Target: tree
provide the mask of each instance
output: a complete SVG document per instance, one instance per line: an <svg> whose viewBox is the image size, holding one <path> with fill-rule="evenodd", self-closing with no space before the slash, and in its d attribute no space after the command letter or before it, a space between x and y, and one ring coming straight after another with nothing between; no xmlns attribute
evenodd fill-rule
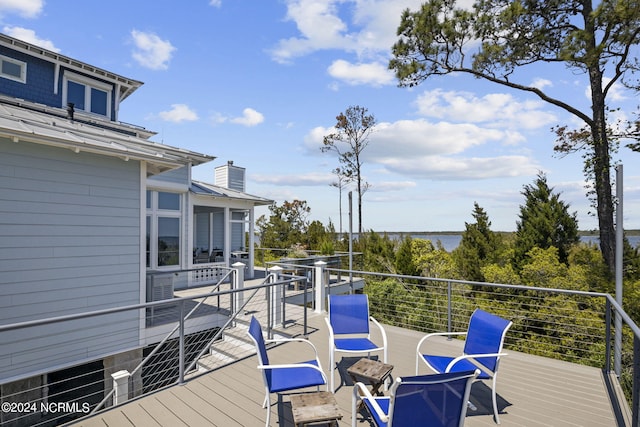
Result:
<svg viewBox="0 0 640 427"><path fill-rule="evenodd" d="M640 42L640 9L636 0L599 1L585 0L563 1L477 0L470 11L460 8L455 0L428 0L418 12L404 11L397 33L400 38L393 46L393 57L388 66L394 70L401 86L414 86L432 76L461 72L514 89L534 94L543 100L570 113L584 123L590 134L587 161L592 162L600 236L600 247L607 265L612 272L615 268L615 239L613 215L614 210L610 175L610 143L607 131L607 97L611 95L613 85L631 75L639 67L631 49ZM564 101L530 84L517 82L517 71L523 67L537 64L564 64L573 79L577 73L587 75L592 103L588 111L581 111L573 99ZM604 79L605 74L611 75L609 80Z"/></svg>
<svg viewBox="0 0 640 427"><path fill-rule="evenodd" d="M472 215L475 220L475 223L465 223L465 231L463 232L461 241L458 247L452 252L460 273L464 279L474 281L486 281L482 271L482 267L497 262L501 251L502 243L501 235L495 233L490 229L491 223L487 214L475 201Z"/></svg>
<svg viewBox="0 0 640 427"><path fill-rule="evenodd" d="M280 207L275 203L269 206L270 214L268 219L263 215L257 220L256 225L260 232L261 246L268 248L274 248L285 249L301 243L305 241L304 236L309 226L308 219L311 210L306 201L295 200L291 202L285 201Z"/></svg>
<svg viewBox="0 0 640 427"><path fill-rule="evenodd" d="M525 204L520 206L519 220L517 224L514 253L514 261L516 265L520 265L530 251L534 248L547 249L553 247L557 248L559 261L567 264L571 247L579 241L576 213L568 213L569 205L560 200L560 193L553 193L553 189L548 186L545 174L539 173L534 185L525 185L522 193L525 197Z"/></svg>
<svg viewBox="0 0 640 427"><path fill-rule="evenodd" d="M331 182L330 186L337 188L339 192L339 233L341 239L343 229L342 222L342 191L347 185L351 181L349 177L345 173L342 169L338 167L331 172L336 175L337 181Z"/></svg>
<svg viewBox="0 0 640 427"><path fill-rule="evenodd" d="M369 137L376 123L375 117L368 113L368 109L360 106L349 106L345 113L340 113L336 118L335 132L325 136L323 140L322 152L332 151L338 154L339 162L343 165L342 172L347 179L355 181L358 199L358 229L360 236L362 233L362 196L370 186L362 177L362 167L363 163L362 154L369 143Z"/></svg>
<svg viewBox="0 0 640 427"><path fill-rule="evenodd" d="M419 272L415 264L412 249L412 239L410 236L406 236L399 245L395 253L395 266L396 274L412 276L418 276Z"/></svg>

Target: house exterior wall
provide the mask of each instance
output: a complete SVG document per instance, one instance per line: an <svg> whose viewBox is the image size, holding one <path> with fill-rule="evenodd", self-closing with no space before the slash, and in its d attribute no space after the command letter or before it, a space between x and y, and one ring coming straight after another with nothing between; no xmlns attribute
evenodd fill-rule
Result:
<svg viewBox="0 0 640 427"><path fill-rule="evenodd" d="M140 211L141 183L139 163L23 142L15 143L0 137L0 325L135 304L140 302ZM60 364L76 363L101 357L103 352L114 353L137 345L139 337L139 317L135 311L94 320L97 324L83 322L15 331L17 345L0 345L0 380L18 375L24 370L31 372L48 369ZM22 353L39 346L38 354Z"/></svg>

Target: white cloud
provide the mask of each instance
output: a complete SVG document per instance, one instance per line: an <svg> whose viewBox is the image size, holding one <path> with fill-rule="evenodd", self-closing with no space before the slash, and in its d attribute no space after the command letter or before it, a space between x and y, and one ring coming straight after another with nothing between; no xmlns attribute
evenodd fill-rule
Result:
<svg viewBox="0 0 640 427"><path fill-rule="evenodd" d="M363 161L369 168L377 166L389 173L410 177L414 179L452 180L466 180L535 175L540 168L531 157L527 155L508 153L502 154L500 148L523 136L512 131L506 131L470 123L431 122L425 119L402 120L391 123L386 122L380 123L376 126L362 155ZM315 127L305 137L306 148L312 153L319 153L324 135L332 132L333 128Z"/></svg>
<svg viewBox="0 0 640 427"><path fill-rule="evenodd" d="M7 26L3 27L3 33L4 33L10 36L41 47L48 50L55 52L60 52L60 49L55 47L52 41L39 38L36 34L35 31L21 27L14 27Z"/></svg>
<svg viewBox="0 0 640 427"><path fill-rule="evenodd" d="M378 62L353 64L344 60L335 60L328 69L329 74L334 78L345 82L351 85L357 85L370 84L374 86L380 86L394 84L395 77L391 71L389 71L386 65Z"/></svg>
<svg viewBox="0 0 640 427"><path fill-rule="evenodd" d="M214 7L221 7L222 3L222 0L210 0L209 4Z"/></svg>
<svg viewBox="0 0 640 427"><path fill-rule="evenodd" d="M416 103L419 113L424 116L457 121L462 120L473 123L484 123L491 126L498 126L510 129L537 129L558 122L555 115L542 109L548 104L541 101L533 100L519 101L509 94L501 93L491 93L478 98L474 93L455 91L444 91L440 89L426 91L416 99Z"/></svg>
<svg viewBox="0 0 640 427"><path fill-rule="evenodd" d="M266 175L256 174L251 175L252 180L263 184L269 184L279 186L329 186L331 182L336 178L332 173L306 173L308 174L292 175L286 175L270 174Z"/></svg>
<svg viewBox="0 0 640 427"><path fill-rule="evenodd" d="M135 30L131 30L131 35L136 49L132 52L132 56L141 66L155 70L163 70L168 68L168 63L171 59L173 53L176 49L169 41L160 39L161 38L152 33L147 33Z"/></svg>
<svg viewBox="0 0 640 427"><path fill-rule="evenodd" d="M285 20L295 22L298 32L296 36L280 40L271 52L273 59L283 63L318 50L335 49L356 53L360 56L387 56L389 48L396 39L396 32L402 12L406 8L417 9L423 0L287 0L287 14Z"/></svg>
<svg viewBox="0 0 640 427"><path fill-rule="evenodd" d="M535 175L540 168L530 158L523 156L472 157L468 158L459 157L433 156L414 157L401 159L395 158L385 159L381 161L390 171L424 179L453 181L458 180L468 180L526 176Z"/></svg>
<svg viewBox="0 0 640 427"><path fill-rule="evenodd" d="M224 123L229 122L249 127L252 127L264 122L264 115L261 113L251 108L245 108L243 111L243 115L238 117L232 117L226 116L220 113L214 113L210 118L211 123L215 125Z"/></svg>
<svg viewBox="0 0 640 427"><path fill-rule="evenodd" d="M234 123L249 127L255 126L263 122L264 122L264 115L255 110L251 108L244 108L242 116L230 119L231 122Z"/></svg>
<svg viewBox="0 0 640 427"><path fill-rule="evenodd" d="M198 116L196 112L191 109L185 104L172 104L171 109L172 110L160 112L159 115L163 120L171 122L178 123L190 121L194 121L198 120Z"/></svg>
<svg viewBox="0 0 640 427"><path fill-rule="evenodd" d="M36 18L41 12L44 5L44 0L0 0L0 16L11 13L15 13L26 18Z"/></svg>
<svg viewBox="0 0 640 427"><path fill-rule="evenodd" d="M553 82L547 79L539 78L535 78L531 84L531 86L541 90L545 88L546 87L551 87L553 86Z"/></svg>

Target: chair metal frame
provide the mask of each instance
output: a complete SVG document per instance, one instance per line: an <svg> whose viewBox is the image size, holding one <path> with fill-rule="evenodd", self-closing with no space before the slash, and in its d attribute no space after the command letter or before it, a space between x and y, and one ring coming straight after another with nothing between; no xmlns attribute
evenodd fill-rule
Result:
<svg viewBox="0 0 640 427"><path fill-rule="evenodd" d="M313 343L305 339L298 338L264 339L261 326L257 319L253 315L247 332L256 347L259 364L257 368L261 370L265 387L265 399L262 406L267 408L266 427L270 427L271 403L270 394L316 386L319 391L320 385L327 385L327 379L322 369L317 350ZM313 360L298 363L278 364L270 364L265 345L273 343L299 342L309 345L315 355Z"/></svg>
<svg viewBox="0 0 640 427"><path fill-rule="evenodd" d="M442 332L427 334L419 342L416 348L416 376L419 371L420 359L433 371L437 373L459 372L464 370L477 369L481 371L477 379L481 380L492 379L492 400L494 415L494 421L500 425L499 412L497 407L496 384L500 359L508 354L502 352L506 333L514 323L478 308L470 316L467 332ZM439 336L466 336L465 343L462 355L454 357L426 354L421 351L421 347L427 340Z"/></svg>
<svg viewBox="0 0 640 427"><path fill-rule="evenodd" d="M411 377L398 377L391 386L389 396L373 396L364 383L357 382L353 388L352 403L352 427L356 427L358 402L360 399L371 416L371 423L377 427L416 427L416 417L420 417L421 421L420 425L427 425L432 427L443 426L451 426L451 419L446 419L444 408L438 407L438 403L446 406L452 403L450 399L451 395L455 398L459 411L454 413L454 419L459 427L464 425L467 409L467 404L472 384L480 373L480 370L466 371L451 373L435 374ZM407 408L403 408L404 412L397 410L397 406L404 406L409 403L401 401L411 399L416 399L421 403L426 403L427 407L417 408L406 418ZM436 402L429 399L429 393L439 393L441 389L443 393L441 402ZM461 382L465 384L458 384L458 388L463 385L462 393L454 387L453 382ZM440 417L434 416L436 412L440 412Z"/></svg>
<svg viewBox="0 0 640 427"><path fill-rule="evenodd" d="M369 303L367 294L353 294L349 295L328 295L328 314L325 318L329 333L330 390L335 393L334 372L337 367L335 359L335 353L346 353L354 355L365 354L370 357L372 352L383 351L383 362L387 363L388 346L386 333L383 327L374 317L369 315ZM382 338L382 347L371 340L370 322L376 326Z"/></svg>

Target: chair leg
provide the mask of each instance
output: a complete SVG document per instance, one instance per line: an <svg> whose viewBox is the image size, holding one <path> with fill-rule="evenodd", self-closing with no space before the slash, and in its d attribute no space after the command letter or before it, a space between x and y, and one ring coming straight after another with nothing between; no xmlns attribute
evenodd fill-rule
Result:
<svg viewBox="0 0 640 427"><path fill-rule="evenodd" d="M266 393L264 404L263 402L263 407L266 407L267 414L266 415L266 421L265 426L268 427L270 426L270 418L271 412L270 397L269 392Z"/></svg>
<svg viewBox="0 0 640 427"><path fill-rule="evenodd" d="M335 369L335 363L334 352L330 350L330 389L331 393L335 393L334 379Z"/></svg>
<svg viewBox="0 0 640 427"><path fill-rule="evenodd" d="M496 378L494 374L492 389L492 400L494 413L495 421L496 424L500 424L499 415L497 405L496 383Z"/></svg>

